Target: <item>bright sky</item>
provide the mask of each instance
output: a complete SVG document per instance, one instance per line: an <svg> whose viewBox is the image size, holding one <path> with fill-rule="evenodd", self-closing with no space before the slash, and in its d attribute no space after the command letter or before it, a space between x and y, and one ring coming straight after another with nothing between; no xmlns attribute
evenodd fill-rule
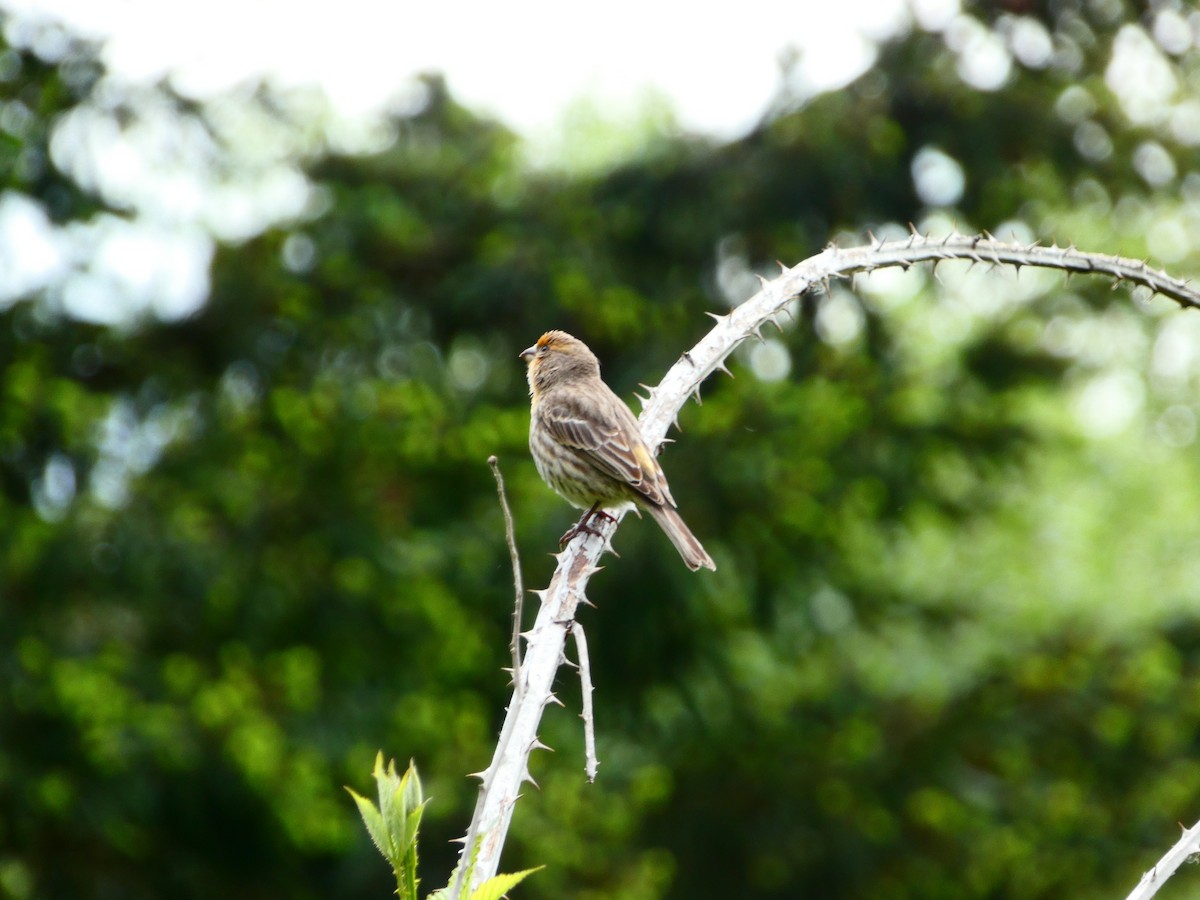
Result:
<svg viewBox="0 0 1200 900"><path fill-rule="evenodd" d="M959 11L959 0L840 0L835 4L786 0L744 0L707 14L678 3L609 0L601 14L551 0L511 0L507 3L337 1L261 0L0 0L18 18L62 20L73 32L96 41L109 74L133 82L170 78L178 92L204 100L250 79L268 77L280 86L318 85L344 118L367 117L411 97L414 74L443 73L456 100L497 117L528 139L536 157L545 147L551 159L567 128L564 115L581 99L589 100L605 122L637 121L649 95L668 103L682 128L734 139L758 122L780 88L781 57L798 58L791 87L802 96L839 87L872 63L875 42L902 30L913 16L923 27L941 27ZM204 304L214 236L234 241L254 234L282 211L302 209L308 190L300 174L285 166L254 183L223 191L202 185L187 168L153 156L153 147L176 147L175 120L148 118L140 133L116 132L102 113L77 112L56 129L60 145L88 150L71 171L85 183L141 212L131 220L106 215L64 231L51 225L41 207L17 195L0 196L0 307L54 284L51 301L70 317L116 325L134 322L147 311L168 320L187 316Z"/></svg>
<svg viewBox="0 0 1200 900"><path fill-rule="evenodd" d="M552 0L514 0L508 3L427 2L416 4L371 0L307 3L294 0L0 0L0 4L20 13L63 18L81 32L104 41L103 57L111 70L135 79L153 79L170 72L180 90L203 97L265 70L285 84L319 82L346 114L373 111L402 87L410 75L428 70L445 73L455 96L475 108L488 111L528 136L550 128L570 101L587 94L621 109L650 86L670 99L684 127L731 137L753 125L778 86L780 54L790 49L802 51L802 77L823 87L845 83L871 63L871 41L893 33L906 21L905 0L842 0L835 4L786 0L743 0L707 14L694 5L612 0L600 7L577 7ZM957 0L918 0L915 7L957 7Z"/></svg>

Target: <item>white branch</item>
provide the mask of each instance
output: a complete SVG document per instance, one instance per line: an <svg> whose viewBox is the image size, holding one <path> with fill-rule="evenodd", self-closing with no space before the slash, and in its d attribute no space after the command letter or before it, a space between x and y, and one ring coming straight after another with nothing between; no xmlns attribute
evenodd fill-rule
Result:
<svg viewBox="0 0 1200 900"><path fill-rule="evenodd" d="M1025 246L1000 242L989 237L957 235L935 240L914 234L905 240L877 241L866 247L842 249L832 246L783 273L725 316L714 316L717 324L695 347L684 353L646 400L639 422L648 447L658 448L685 402L712 372L725 369L725 360L736 346L787 312L787 304L794 298L831 279L890 266L908 267L918 262L960 259L981 263L1045 267L1069 272L1102 274L1117 282L1127 281L1172 298L1181 305L1200 308L1200 294L1184 282L1149 267L1145 262L1057 247ZM500 856L522 782L534 783L527 764L531 750L545 747L536 736L544 707L557 700L551 691L554 676L564 657L565 638L587 585L622 516L610 521L600 516L592 521L596 534L580 534L557 557L558 565L548 589L536 592L542 603L534 626L525 635L527 647L492 762L479 776L483 783L463 851L468 859L477 840L481 843L470 883L473 888L497 872ZM451 897L461 897L461 877L451 890Z"/></svg>
<svg viewBox="0 0 1200 900"><path fill-rule="evenodd" d="M581 717L584 723L585 751L585 770L589 783L594 783L599 763L596 755L593 706L592 702L593 686L590 670L590 660L586 637L582 624L577 621L573 627L573 634L576 643L581 684Z"/></svg>
<svg viewBox="0 0 1200 900"><path fill-rule="evenodd" d="M1127 900L1149 900L1158 890L1190 856L1200 852L1200 823L1186 830L1178 842L1160 859L1158 863L1144 874L1137 887L1128 896Z"/></svg>
<svg viewBox="0 0 1200 900"><path fill-rule="evenodd" d="M1200 308L1200 291L1162 271L1151 268L1143 261L1085 252L1070 248L1011 244L980 236L952 235L942 240L913 235L905 240L877 241L870 246L842 249L832 245L766 283L759 292L724 316L713 316L718 324L674 365L644 405L640 421L648 445L658 446L679 413L678 398L690 396L711 373L725 369L725 361L735 347L752 335L761 337L762 326L779 321L792 299L829 280L895 266L905 268L922 261L965 260L978 263L1051 268L1073 273L1102 274L1118 283L1125 281L1171 298L1184 307Z"/></svg>

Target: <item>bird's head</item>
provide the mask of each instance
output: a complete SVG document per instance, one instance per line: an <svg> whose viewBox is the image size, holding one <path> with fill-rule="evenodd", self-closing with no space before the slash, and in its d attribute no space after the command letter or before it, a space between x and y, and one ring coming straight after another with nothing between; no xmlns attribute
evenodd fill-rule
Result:
<svg viewBox="0 0 1200 900"><path fill-rule="evenodd" d="M598 359L583 342L563 331L551 330L542 335L535 344L520 353L519 357L526 360L528 365L528 378L532 395L536 395L550 387L571 383L586 378L599 376L600 368Z"/></svg>

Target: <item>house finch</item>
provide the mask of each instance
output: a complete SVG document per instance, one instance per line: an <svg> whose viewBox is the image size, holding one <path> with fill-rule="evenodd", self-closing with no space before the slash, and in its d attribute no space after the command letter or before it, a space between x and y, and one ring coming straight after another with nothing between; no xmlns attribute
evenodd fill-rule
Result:
<svg viewBox="0 0 1200 900"><path fill-rule="evenodd" d="M715 564L678 514L663 471L643 441L635 417L625 403L601 380L599 361L583 342L557 329L543 334L537 342L519 355L527 361L531 399L530 450L540 475L554 491L576 507L587 510L578 523L562 537L564 543L581 531L588 531L587 521L604 508L633 504L648 512L668 536L690 569L715 568Z"/></svg>

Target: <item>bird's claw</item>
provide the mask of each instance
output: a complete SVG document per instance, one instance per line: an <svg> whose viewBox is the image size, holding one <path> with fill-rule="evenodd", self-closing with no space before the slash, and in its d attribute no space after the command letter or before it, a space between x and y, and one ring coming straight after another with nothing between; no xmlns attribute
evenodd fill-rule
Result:
<svg viewBox="0 0 1200 900"><path fill-rule="evenodd" d="M596 504L584 513L580 520L572 526L560 537L559 543L560 551L570 541L581 534L586 534L601 537L600 533L588 525L593 518L600 517L615 523L615 518Z"/></svg>

